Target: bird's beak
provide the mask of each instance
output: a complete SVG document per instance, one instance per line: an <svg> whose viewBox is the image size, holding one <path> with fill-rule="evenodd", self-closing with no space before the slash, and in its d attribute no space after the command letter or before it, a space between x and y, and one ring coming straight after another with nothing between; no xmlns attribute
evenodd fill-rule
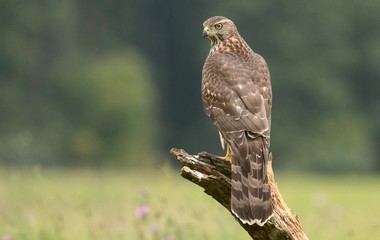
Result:
<svg viewBox="0 0 380 240"><path fill-rule="evenodd" d="M209 36L209 34L210 30L208 29L210 28L206 27L203 29L203 36L202 34L203 38L205 38Z"/></svg>

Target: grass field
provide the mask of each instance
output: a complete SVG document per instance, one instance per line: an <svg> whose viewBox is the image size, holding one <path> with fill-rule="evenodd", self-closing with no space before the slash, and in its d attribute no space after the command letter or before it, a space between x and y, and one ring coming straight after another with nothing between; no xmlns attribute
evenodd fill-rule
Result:
<svg viewBox="0 0 380 240"><path fill-rule="evenodd" d="M31 170L4 169L0 171L0 240L31 239L35 240L58 239L94 240L99 239L161 239L166 240L189 239L250 239L224 208L202 192L199 187L181 178L176 171L161 169L155 171L55 171L36 168ZM324 176L301 174L282 173L277 175L276 181L285 200L292 210L297 213L306 233L310 239L380 239L380 177L350 176Z"/></svg>

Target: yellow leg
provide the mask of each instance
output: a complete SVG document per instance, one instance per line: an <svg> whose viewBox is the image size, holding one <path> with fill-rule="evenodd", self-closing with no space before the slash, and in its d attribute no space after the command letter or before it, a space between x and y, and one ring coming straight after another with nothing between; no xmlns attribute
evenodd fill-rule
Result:
<svg viewBox="0 0 380 240"><path fill-rule="evenodd" d="M232 159L232 151L229 145L227 143L227 148L226 155L223 157L222 158L223 160L230 161L231 163Z"/></svg>
<svg viewBox="0 0 380 240"><path fill-rule="evenodd" d="M223 137L220 131L219 130L219 135L221 143L222 148L224 149L227 144L227 149L225 157L221 157L223 160L230 161L231 163L232 159L232 151L229 145Z"/></svg>

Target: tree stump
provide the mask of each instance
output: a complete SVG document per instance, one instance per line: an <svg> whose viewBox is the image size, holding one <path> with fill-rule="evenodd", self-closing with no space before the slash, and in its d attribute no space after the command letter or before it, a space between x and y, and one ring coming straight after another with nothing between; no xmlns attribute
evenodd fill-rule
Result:
<svg viewBox="0 0 380 240"><path fill-rule="evenodd" d="M226 208L231 214L248 233L255 240L263 239L270 240L281 240L285 239L300 240L308 240L300 224L297 216L292 214L282 197L275 182L272 166L272 155L270 155L267 172L272 193L273 217L263 226L244 224L232 214L230 205L231 191L231 165L229 161L224 160L217 156L204 152L194 155L190 155L182 149L176 149L174 148L170 151L183 166L180 172L181 176L204 188L204 192L212 197Z"/></svg>

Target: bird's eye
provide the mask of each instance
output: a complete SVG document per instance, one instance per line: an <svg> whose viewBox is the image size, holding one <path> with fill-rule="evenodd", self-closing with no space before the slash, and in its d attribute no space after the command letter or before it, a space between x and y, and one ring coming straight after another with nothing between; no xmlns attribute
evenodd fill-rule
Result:
<svg viewBox="0 0 380 240"><path fill-rule="evenodd" d="M224 26L220 23L214 25L217 30L219 30Z"/></svg>

